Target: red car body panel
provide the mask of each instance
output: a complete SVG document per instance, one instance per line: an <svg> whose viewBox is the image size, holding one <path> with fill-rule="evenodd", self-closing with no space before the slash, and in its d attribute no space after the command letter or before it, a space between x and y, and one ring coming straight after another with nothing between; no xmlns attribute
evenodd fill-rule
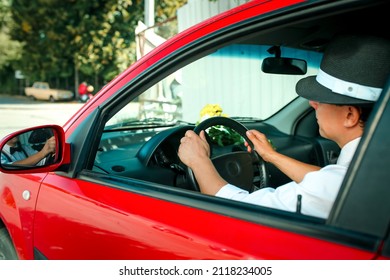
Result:
<svg viewBox="0 0 390 280"><path fill-rule="evenodd" d="M0 206L1 220L7 222L6 225L11 236L14 241L20 259L33 259L33 237L34 211L40 187L40 183L46 175L46 173L42 173L14 176L10 176L0 172L0 181L3 182L1 188L1 201ZM23 199L23 193L26 189L30 190L31 198L28 200Z"/></svg>
<svg viewBox="0 0 390 280"><path fill-rule="evenodd" d="M106 259L108 255L112 259L302 259L374 259L378 253L350 247L340 244L239 219L139 194L135 192L122 190L60 175L54 173L36 173L28 175L19 175L0 173L0 214L13 240L20 259L34 259L34 247L49 259L74 259L76 254L78 259ZM79 124L102 103L149 67L165 57L199 38L228 26L263 13L296 4L303 1L259 1L255 0L210 19L183 32L145 56L101 90L94 98L87 103L64 125L65 141L75 132ZM30 200L23 199L23 193L26 189L30 190ZM67 146L63 151L68 157L70 152Z"/></svg>
<svg viewBox="0 0 390 280"><path fill-rule="evenodd" d="M154 259L300 259L305 258L312 259L371 259L375 256L371 253L292 233L224 216L177 204L91 183L49 174L42 185L36 211L34 234L36 247L49 259L73 259L75 250L79 259L105 259L108 251L112 259L149 259L152 255ZM237 229L229 232L229 228Z"/></svg>

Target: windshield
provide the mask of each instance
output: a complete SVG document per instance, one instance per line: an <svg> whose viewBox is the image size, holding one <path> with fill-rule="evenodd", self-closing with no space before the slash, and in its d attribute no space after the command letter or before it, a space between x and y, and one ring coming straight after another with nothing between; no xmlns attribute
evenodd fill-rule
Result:
<svg viewBox="0 0 390 280"><path fill-rule="evenodd" d="M264 59L271 56L268 51L271 47L267 45L230 45L191 63L165 78L140 95L112 118L106 125L106 129L123 127L156 126L164 126L183 122L195 124L201 120L205 111L210 115L222 115L230 117L236 117L242 120L253 121L267 119L298 96L295 91L295 83L306 75L316 75L321 58L321 54L312 52L287 48L282 48L283 57L303 59L307 62L307 73L303 75L269 74L263 72L261 66ZM213 107L218 107L219 112L213 112Z"/></svg>

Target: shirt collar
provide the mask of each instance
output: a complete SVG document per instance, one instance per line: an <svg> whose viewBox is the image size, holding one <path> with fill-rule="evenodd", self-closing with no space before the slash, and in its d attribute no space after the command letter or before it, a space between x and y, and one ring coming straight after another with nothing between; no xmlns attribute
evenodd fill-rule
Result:
<svg viewBox="0 0 390 280"><path fill-rule="evenodd" d="M360 141L361 137L360 137L348 142L341 150L339 158L338 156L337 164L340 165L347 167L348 167L351 161Z"/></svg>
<svg viewBox="0 0 390 280"><path fill-rule="evenodd" d="M7 144L5 144L3 148L3 151L9 154L10 152L10 146Z"/></svg>

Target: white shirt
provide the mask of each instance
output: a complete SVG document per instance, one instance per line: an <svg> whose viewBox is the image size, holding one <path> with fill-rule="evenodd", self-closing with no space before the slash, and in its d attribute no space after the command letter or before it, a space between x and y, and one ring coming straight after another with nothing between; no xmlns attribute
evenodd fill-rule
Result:
<svg viewBox="0 0 390 280"><path fill-rule="evenodd" d="M264 188L254 192L250 193L238 187L228 184L223 187L217 192L216 196L279 209L294 212L296 212L297 206L297 196L302 194L301 207L301 213L322 218L327 218L329 214L353 156L361 138L357 138L345 145L342 149L336 164L328 165L317 171L307 173L300 183L292 182L288 183L277 188Z"/></svg>

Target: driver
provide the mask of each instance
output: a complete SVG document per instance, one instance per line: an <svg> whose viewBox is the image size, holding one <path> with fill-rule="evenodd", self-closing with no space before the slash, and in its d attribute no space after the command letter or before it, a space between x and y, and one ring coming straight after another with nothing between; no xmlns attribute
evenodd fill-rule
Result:
<svg viewBox="0 0 390 280"><path fill-rule="evenodd" d="M334 40L326 49L317 76L311 76L301 79L296 86L296 90L299 95L309 100L309 104L314 108L321 136L334 141L340 146L341 152L336 164L332 164L322 168L304 163L288 157L275 151L265 135L258 131L252 130L247 131L247 137L253 142L255 151L266 161L274 165L289 177L293 181L277 188L263 188L251 193L230 184L221 177L210 160L210 149L203 130L199 135L192 131L187 131L181 141L178 152L181 161L192 170L202 193L284 210L294 212L300 207L301 213L322 218L327 218L353 156L363 134L365 123L373 105L378 98L390 72L390 42L384 39L373 37L348 35ZM246 144L249 152L252 149Z"/></svg>
<svg viewBox="0 0 390 280"><path fill-rule="evenodd" d="M51 136L46 142L42 149L38 152L27 145L21 145L18 137L14 137L9 140L4 146L1 152L1 164L10 164L31 166L35 165L40 167L46 163L46 157L51 154L55 153L56 147L56 140L54 136Z"/></svg>

